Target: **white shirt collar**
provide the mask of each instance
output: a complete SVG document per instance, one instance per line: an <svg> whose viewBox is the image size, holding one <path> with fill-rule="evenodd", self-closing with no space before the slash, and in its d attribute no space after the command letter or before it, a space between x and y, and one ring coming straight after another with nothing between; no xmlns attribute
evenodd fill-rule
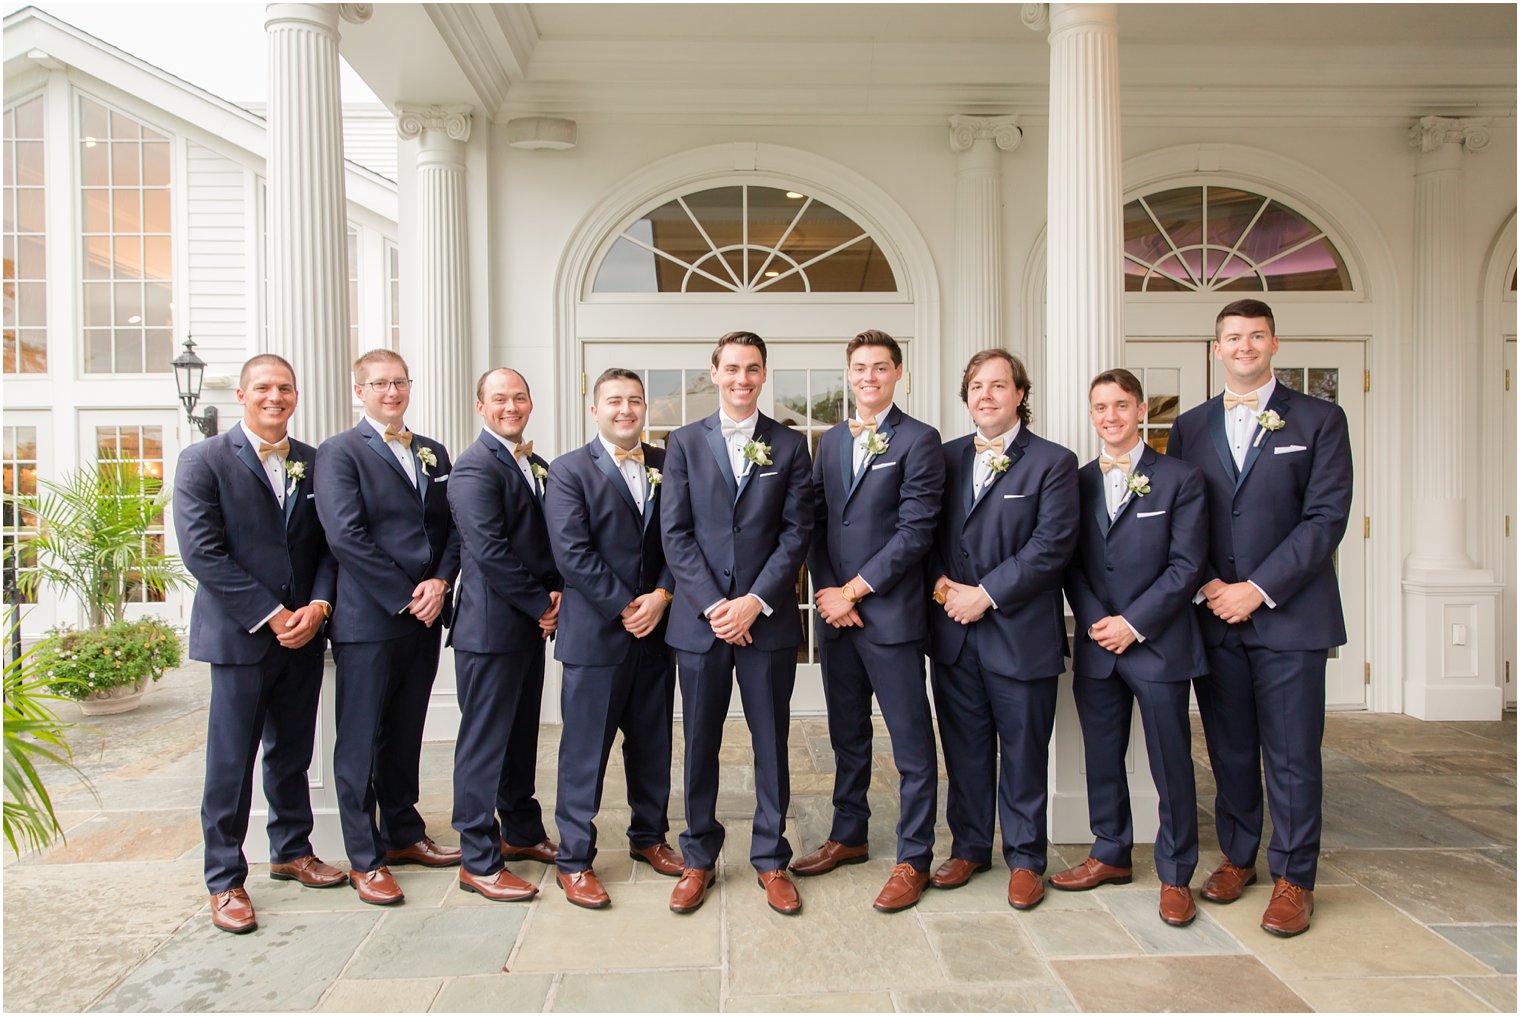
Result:
<svg viewBox="0 0 1520 1016"><path fill-rule="evenodd" d="M1257 413L1264 412L1274 392L1277 383L1274 375L1265 384L1254 391L1257 397ZM1237 397L1253 393L1236 393L1227 384L1225 388L1226 392Z"/></svg>
<svg viewBox="0 0 1520 1016"><path fill-rule="evenodd" d="M502 444L513 456L516 460L516 454L517 444L497 433L489 427L483 427L483 432L494 438Z"/></svg>
<svg viewBox="0 0 1520 1016"><path fill-rule="evenodd" d="M384 438L387 425L376 420L365 413L362 418L383 438ZM403 421L402 430L406 429Z"/></svg>
<svg viewBox="0 0 1520 1016"><path fill-rule="evenodd" d="M1005 454L1012 445L1018 434L1021 428L1021 421L1015 421L1013 428L1001 435L1003 450ZM974 433L974 437L979 438L983 436L978 428Z"/></svg>
<svg viewBox="0 0 1520 1016"><path fill-rule="evenodd" d="M888 404L883 410L876 414L875 420L879 427L891 414L895 408L895 401ZM861 419L858 405L854 417L855 420L860 421Z"/></svg>
<svg viewBox="0 0 1520 1016"><path fill-rule="evenodd" d="M1128 455L1129 459L1129 466L1128 473L1133 474L1139 465L1145 442L1143 438L1137 437L1136 443L1123 455ZM1105 449L1100 455L1108 455Z"/></svg>
<svg viewBox="0 0 1520 1016"><path fill-rule="evenodd" d="M745 419L736 421L731 418L721 406L719 412L719 418L720 427L725 421L740 428L752 431L757 424L759 413L758 409L753 412Z"/></svg>
<svg viewBox="0 0 1520 1016"><path fill-rule="evenodd" d="M253 447L256 454L260 444L265 443L272 443L252 432L247 425L245 420L238 420L238 426L241 427L246 437ZM289 435L287 431L283 438L289 440Z"/></svg>
<svg viewBox="0 0 1520 1016"><path fill-rule="evenodd" d="M622 463L619 463L616 457L616 453L623 450L619 448L608 440L598 431L597 437L605 451L609 456L613 456L614 465L621 467ZM636 443L635 447L639 447Z"/></svg>

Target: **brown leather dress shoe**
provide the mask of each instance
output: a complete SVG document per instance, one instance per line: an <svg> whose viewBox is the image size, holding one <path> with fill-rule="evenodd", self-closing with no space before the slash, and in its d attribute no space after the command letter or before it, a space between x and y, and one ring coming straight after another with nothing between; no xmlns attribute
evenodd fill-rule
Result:
<svg viewBox="0 0 1520 1016"><path fill-rule="evenodd" d="M685 868L673 890L669 906L670 910L676 913L692 913L703 905L707 891L715 882L715 871L711 869L701 869Z"/></svg>
<svg viewBox="0 0 1520 1016"><path fill-rule="evenodd" d="M430 867L448 867L460 864L462 855L458 848L447 848L439 846L429 837L424 836L421 840L401 849L387 851L386 858L387 863L408 864L418 864Z"/></svg>
<svg viewBox="0 0 1520 1016"><path fill-rule="evenodd" d="M552 840L546 839L536 844L525 846L513 846L502 840L500 844L501 853L504 860L531 860L546 864L554 864L557 859L557 846Z"/></svg>
<svg viewBox="0 0 1520 1016"><path fill-rule="evenodd" d="M376 905L390 905L402 902L405 896L386 866L382 866L370 872L350 871L348 877L363 902Z"/></svg>
<svg viewBox="0 0 1520 1016"><path fill-rule="evenodd" d="M774 911L783 915L790 916L799 913L802 907L800 897L795 884L784 870L777 869L757 874L757 882L765 890L768 905Z"/></svg>
<svg viewBox="0 0 1520 1016"><path fill-rule="evenodd" d="M909 863L899 863L894 867L890 876L873 904L874 909L884 913L895 913L915 906L929 883L930 879L928 872L919 871Z"/></svg>
<svg viewBox="0 0 1520 1016"><path fill-rule="evenodd" d="M664 841L641 849L630 849L629 855L634 861L648 864L659 874L676 877L682 873L684 866L682 856Z"/></svg>
<svg viewBox="0 0 1520 1016"><path fill-rule="evenodd" d="M942 889L954 889L966 885L974 874L990 870L989 862L978 863L955 857L950 857L936 869L929 881L934 887Z"/></svg>
<svg viewBox="0 0 1520 1016"><path fill-rule="evenodd" d="M831 839L825 841L820 847L790 865L790 870L795 874L802 876L813 876L825 874L842 865L861 863L869 859L869 845L865 843L855 846L847 846Z"/></svg>
<svg viewBox="0 0 1520 1016"><path fill-rule="evenodd" d="M1274 883L1271 899L1264 913L1261 926L1264 930L1281 937L1293 937L1308 930L1313 910L1313 891L1294 884L1283 878L1277 878Z"/></svg>
<svg viewBox="0 0 1520 1016"><path fill-rule="evenodd" d="M610 906L611 901L601 882L592 869L588 868L574 873L556 872L556 878L566 897L567 901L574 905L588 909L602 909Z"/></svg>
<svg viewBox="0 0 1520 1016"><path fill-rule="evenodd" d="M1229 903L1235 901L1242 895L1244 888L1258 881L1255 867L1247 868L1237 867L1226 858L1210 876L1201 891L1202 898L1217 903Z"/></svg>
<svg viewBox="0 0 1520 1016"><path fill-rule="evenodd" d="M347 875L336 867L329 865L312 855L308 855L292 862L284 863L270 863L269 878L276 880L294 880L309 888L326 888L341 885L347 881Z"/></svg>
<svg viewBox="0 0 1520 1016"><path fill-rule="evenodd" d="M1030 869L1016 868L1011 871L1008 890L1008 902L1014 909L1025 910L1034 909L1044 898L1043 880L1039 874Z"/></svg>
<svg viewBox="0 0 1520 1016"><path fill-rule="evenodd" d="M254 931L257 927L256 916L248 894L241 886L210 895L211 920L218 929L234 934L244 934Z"/></svg>
<svg viewBox="0 0 1520 1016"><path fill-rule="evenodd" d="M464 891L476 893L496 902L515 902L527 900L537 895L538 891L536 886L514 875L504 867L491 875L479 876L471 873L461 867L459 875L459 887Z"/></svg>
<svg viewBox="0 0 1520 1016"><path fill-rule="evenodd" d="M1163 883L1160 891L1159 914L1162 921L1175 927L1185 927L1195 921L1197 909L1189 887L1173 885Z"/></svg>
<svg viewBox="0 0 1520 1016"><path fill-rule="evenodd" d="M1050 877L1049 882L1055 888L1068 891L1080 891L1089 890L1104 884L1128 884L1132 882L1133 868L1109 865L1090 856L1080 864Z"/></svg>

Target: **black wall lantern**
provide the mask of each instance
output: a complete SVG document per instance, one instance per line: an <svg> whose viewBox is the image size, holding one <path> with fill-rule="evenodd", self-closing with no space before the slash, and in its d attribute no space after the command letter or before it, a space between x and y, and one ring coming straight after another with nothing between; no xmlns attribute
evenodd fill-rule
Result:
<svg viewBox="0 0 1520 1016"><path fill-rule="evenodd" d="M183 352L172 361L179 398L185 409L189 420L206 438L218 434L218 414L215 406L208 406L197 416L194 411L200 399L206 363L195 354L193 339L187 336Z"/></svg>

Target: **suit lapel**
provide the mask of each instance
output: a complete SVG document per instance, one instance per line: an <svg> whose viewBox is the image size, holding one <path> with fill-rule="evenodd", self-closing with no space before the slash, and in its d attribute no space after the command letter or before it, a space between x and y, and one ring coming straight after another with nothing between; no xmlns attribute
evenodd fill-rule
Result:
<svg viewBox="0 0 1520 1016"><path fill-rule="evenodd" d="M1205 427L1209 434L1226 476L1233 481L1238 479L1238 472L1225 428L1225 418L1222 395L1210 400L1205 419Z"/></svg>
<svg viewBox="0 0 1520 1016"><path fill-rule="evenodd" d="M414 439L409 449L412 456L416 478L416 488L420 501L425 502L427 492L430 482L430 478L426 469L417 454L418 442Z"/></svg>
<svg viewBox="0 0 1520 1016"><path fill-rule="evenodd" d="M276 493L273 489L272 482L266 472L258 455L241 426L239 426L228 436L235 446L237 456L254 474L264 488L277 497Z"/></svg>
<svg viewBox="0 0 1520 1016"><path fill-rule="evenodd" d="M415 492L417 489L399 461L389 448L382 435L376 431L365 422L358 425L363 431L370 449L378 455L388 464L407 486ZM414 464L420 469L420 464L413 453Z"/></svg>
<svg viewBox="0 0 1520 1016"><path fill-rule="evenodd" d="M1132 471L1132 475L1142 475L1149 476L1157 457L1157 453L1148 445L1143 444L1139 462ZM1112 523L1109 528L1110 532L1125 515L1127 510L1137 499L1135 494L1129 491L1121 502L1117 509Z"/></svg>
<svg viewBox="0 0 1520 1016"><path fill-rule="evenodd" d="M1235 484L1235 492L1238 493L1257 460L1271 441L1276 432L1263 429L1258 422L1257 439L1253 439ZM1286 386L1279 381L1274 388L1272 397L1264 411L1276 411L1280 416L1284 416L1289 399Z"/></svg>
<svg viewBox="0 0 1520 1016"><path fill-rule="evenodd" d="M770 433L769 420L762 412L757 420L752 440L757 444L769 444ZM759 466L752 462L743 477L738 480L735 500L742 496Z"/></svg>
<svg viewBox="0 0 1520 1016"><path fill-rule="evenodd" d="M722 434L720 411L708 419L710 427L707 436L707 442L729 491L731 503L737 500L739 490L730 459L728 449Z"/></svg>
<svg viewBox="0 0 1520 1016"><path fill-rule="evenodd" d="M1106 505L1106 487L1104 475L1095 462L1083 482L1088 486L1088 498L1093 507L1093 515L1100 533L1106 537L1111 527Z"/></svg>
<svg viewBox="0 0 1520 1016"><path fill-rule="evenodd" d="M974 512L979 505L988 499L989 492L1000 483L1005 476L1013 471L1024 454L1028 441L1028 429L1021 426L1010 447L1003 452L1009 459L1009 466L1002 471L993 473L988 483L976 497L969 512ZM974 467L975 446L973 442L972 448L973 456L973 471ZM974 490L974 470L973 472L973 492Z"/></svg>
<svg viewBox="0 0 1520 1016"><path fill-rule="evenodd" d="M963 516L968 517L975 506L975 457L974 434L972 439L968 441L961 457L961 464L964 481L961 486L961 494L963 501Z"/></svg>
<svg viewBox="0 0 1520 1016"><path fill-rule="evenodd" d="M834 438L839 460L838 468L842 483L840 489L844 492L846 502L854 487L853 456L853 438L849 431L848 422L835 429L840 432Z"/></svg>
<svg viewBox="0 0 1520 1016"><path fill-rule="evenodd" d="M287 476L287 492L284 501L283 511L285 524L288 527L291 520L298 497L297 495L302 486L302 482L290 483ZM293 448L292 453L288 461L293 464L302 463L308 475L311 468L311 463L305 459L297 458Z"/></svg>
<svg viewBox="0 0 1520 1016"><path fill-rule="evenodd" d="M623 501L635 514L639 514L638 507L629 489L625 478L615 461L614 457L608 454L599 439L593 439L590 446L590 452L597 467L607 478Z"/></svg>
<svg viewBox="0 0 1520 1016"><path fill-rule="evenodd" d="M853 474L847 491L846 504L855 491L877 457L872 454L867 454L862 460L860 470ZM894 406L887 416L880 421L877 433L885 440L889 441L895 432L892 422L892 418L900 413ZM853 466L853 438L847 446L850 453L848 461Z"/></svg>

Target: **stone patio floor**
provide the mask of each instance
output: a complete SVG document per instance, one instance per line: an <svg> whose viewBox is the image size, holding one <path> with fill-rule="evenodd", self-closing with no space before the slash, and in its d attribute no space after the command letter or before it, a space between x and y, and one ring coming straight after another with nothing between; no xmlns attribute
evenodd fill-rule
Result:
<svg viewBox="0 0 1520 1016"><path fill-rule="evenodd" d="M207 682L204 668L193 664L166 677L135 714L100 718L75 744L100 800L61 777L53 779L68 843L4 865L4 1008L11 1011L335 1011L1164 1011L1516 1011L1516 724L1513 714L1495 723L1427 723L1404 716L1332 714L1327 723L1324 851L1314 926L1306 936L1280 941L1257 928L1269 889L1259 884L1231 907L1204 904L1190 929L1167 928L1155 918L1157 883L1147 850L1137 850L1135 884L1075 894L1053 892L1031 913L1010 910L1001 865L955 892L930 891L916 909L888 917L869 906L890 867L896 781L886 737L878 738L872 802L876 860L800 883L805 912L795 919L769 912L747 866L751 776L742 721L727 733L720 812L730 832L716 892L698 913L676 917L666 907L672 882L628 861L622 832L627 816L617 752L609 774L598 870L615 903L595 913L568 906L545 865L514 862L512 869L544 888L531 904L492 904L457 889L453 872L399 868L406 904L385 909L362 905L349 888L316 891L269 880L259 864L247 881L261 924L251 936L230 936L211 927L201 875L199 820ZM833 762L822 718L792 724L792 841L800 855L827 835ZM422 811L439 842L458 843L450 827L452 743L424 746ZM1195 739L1203 846L1198 886L1218 856L1210 813L1212 786L1200 735ZM543 728L538 796L552 818L557 727ZM1051 871L1084 858L1086 843L1053 847ZM942 827L937 840L942 858L950 840ZM682 827L676 795L672 836Z"/></svg>

